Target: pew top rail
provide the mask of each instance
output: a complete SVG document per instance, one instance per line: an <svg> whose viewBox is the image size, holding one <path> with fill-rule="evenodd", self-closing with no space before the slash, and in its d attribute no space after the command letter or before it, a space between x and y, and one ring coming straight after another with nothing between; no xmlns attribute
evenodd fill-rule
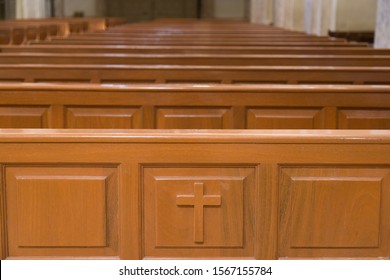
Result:
<svg viewBox="0 0 390 280"><path fill-rule="evenodd" d="M3 71L0 72L0 81L27 82L70 82L115 84L138 83L181 83L224 84L245 83L254 84L258 83L301 84L330 84L334 83L351 84L390 84L390 67L323 66L229 66L167 65L90 65L84 64L80 65L68 64L59 65L41 64L0 64Z"/></svg>
<svg viewBox="0 0 390 280"><path fill-rule="evenodd" d="M274 54L287 55L291 54L312 55L320 54L329 55L390 55L390 49L375 49L364 47L338 48L336 47L276 47L252 47L244 46L240 47L230 46L158 46L143 45L129 46L124 45L110 46L94 46L72 45L58 45L38 44L40 45L18 46L0 46L0 53L82 53L121 53L125 54L129 53L162 54L237 54L241 55L248 54Z"/></svg>
<svg viewBox="0 0 390 280"><path fill-rule="evenodd" d="M255 54L251 55L245 54L156 54L110 54L106 53L102 54L80 53L60 53L56 54L52 53L0 53L0 63L5 64L34 64L38 63L47 64L91 64L126 65L139 64L168 65L230 65L255 66L270 65L287 66L291 65L302 66L390 66L390 55L297 55Z"/></svg>
<svg viewBox="0 0 390 280"><path fill-rule="evenodd" d="M344 144L351 143L360 144L364 143L379 144L390 144L390 131L386 130L294 130L182 130L158 130L154 129L126 130L115 130L93 129L89 130L71 129L0 129L0 143L110 143L218 143L246 143L250 144L263 143L298 144L298 143L313 144L323 143L330 144Z"/></svg>

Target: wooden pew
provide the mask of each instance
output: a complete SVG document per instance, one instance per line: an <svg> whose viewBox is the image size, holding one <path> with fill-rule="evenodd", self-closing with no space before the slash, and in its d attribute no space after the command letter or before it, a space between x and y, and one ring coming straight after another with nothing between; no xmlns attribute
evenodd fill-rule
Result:
<svg viewBox="0 0 390 280"><path fill-rule="evenodd" d="M110 45L101 46L97 45L88 46L78 45L58 45L38 44L40 45L16 46L0 46L0 53L105 53L142 54L215 54L266 55L342 55L390 55L390 49L376 49L364 47L345 47L341 48L335 47L279 47L275 46L273 47L223 46L159 46L139 45L135 46L123 45L110 46Z"/></svg>
<svg viewBox="0 0 390 280"><path fill-rule="evenodd" d="M143 85L121 86L46 84L0 84L0 128L67 128L98 129L134 129L138 128L163 129L390 129L390 86L310 86L288 85L290 86L262 85L253 86L225 85L202 86L194 85Z"/></svg>
<svg viewBox="0 0 390 280"><path fill-rule="evenodd" d="M8 27L0 26L0 45L11 45L9 44L18 45L24 43L26 39L26 31L24 28L20 28L16 27L12 28Z"/></svg>
<svg viewBox="0 0 390 280"><path fill-rule="evenodd" d="M102 54L97 54L77 53L79 54L65 53L48 54L42 53L0 53L0 64L87 64L92 65L96 64L117 65L196 65L222 65L253 66L354 66L390 66L390 55L385 56L375 55L356 56L344 55L267 55L209 54L110 54L106 53Z"/></svg>
<svg viewBox="0 0 390 280"><path fill-rule="evenodd" d="M71 34L66 40L120 40L124 39L149 40L153 41L156 40L184 40L182 41L199 40L219 41L224 40L242 40L243 42L250 41L269 41L267 40L289 42L310 41L321 42L325 41L338 42L342 42L346 43L348 41L341 39L336 39L325 36L316 36L301 34L277 34L267 33L243 34L239 33L229 34L196 34L198 33L190 34L186 33L182 34L152 33L146 34L116 33L109 30L105 30L101 32L91 32L83 34Z"/></svg>
<svg viewBox="0 0 390 280"><path fill-rule="evenodd" d="M281 130L239 131L235 130L221 131L163 131L146 130L130 132L126 131L38 130L0 130L0 156L1 208L0 254L1 259L190 259L324 259L390 259L390 136L388 131L291 131ZM192 197L199 201L199 196L207 197L199 206L184 197ZM206 208L200 218L194 207Z"/></svg>
<svg viewBox="0 0 390 280"><path fill-rule="evenodd" d="M70 34L75 33L90 32L107 29L106 22L110 22L110 18L54 18L49 19L36 19L14 20L6 20L0 22L0 44L9 44L16 45L45 40L51 38L68 36ZM120 23L122 19L115 19L109 24L115 25Z"/></svg>
<svg viewBox="0 0 390 280"><path fill-rule="evenodd" d="M0 259L63 258L106 259L200 258L235 259L327 258L390 259L390 136L388 130L328 130L333 129L390 129L390 89L385 86L251 85L209 85L213 83L354 83L390 84L390 67L266 67L202 66L46 65L17 65L1 64L0 81L112 83L121 85L0 84L0 126L24 128L16 130L0 130ZM197 216L189 208L200 207L194 203L197 195L207 196L204 214ZM179 83L195 81L196 85L123 85L138 82ZM50 128L66 128L66 130L29 130L25 128ZM161 128L166 130L129 130L129 128ZM234 26L221 25L216 31L225 31ZM83 130L79 128L109 128L109 130ZM235 25L233 30L245 29L245 25ZM193 206L187 198L190 194L194 199ZM171 24L178 29L185 24ZM288 131L275 129L296 128Z"/></svg>
<svg viewBox="0 0 390 280"><path fill-rule="evenodd" d="M46 44L59 45L159 45L166 46L164 45L183 46L258 46L287 46L298 47L298 46L307 47L361 47L367 45L359 43L352 44L348 44L344 42L330 41L308 41L302 40L301 42L297 41L276 41L272 40L257 41L251 40L245 41L239 40L219 40L221 41L213 40L159 40L161 39L152 40L148 39L142 40L127 38L116 40L92 40L87 38L85 39L76 39L66 38L62 39L54 39L49 42L44 43ZM31 44L41 44L38 42L31 42Z"/></svg>
<svg viewBox="0 0 390 280"><path fill-rule="evenodd" d="M390 67L344 67L322 66L201 66L161 65L75 65L23 64L25 65L0 64L0 82L65 82L119 84L134 83L176 83L233 84L242 83L251 84L255 83L270 84L340 84L389 84L390 78Z"/></svg>

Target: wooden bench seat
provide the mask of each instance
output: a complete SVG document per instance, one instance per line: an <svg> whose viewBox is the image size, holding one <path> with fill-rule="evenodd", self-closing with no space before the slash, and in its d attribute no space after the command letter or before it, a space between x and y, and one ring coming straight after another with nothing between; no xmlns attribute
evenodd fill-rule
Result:
<svg viewBox="0 0 390 280"><path fill-rule="evenodd" d="M287 86L267 85L250 86L228 85L199 86L195 85L146 85L118 86L47 84L0 84L0 128L39 128L128 129L143 128L166 129L390 129L390 87L386 86L377 87L361 86L307 86L291 85Z"/></svg>
<svg viewBox="0 0 390 280"><path fill-rule="evenodd" d="M103 18L53 18L49 19L35 19L13 20L0 21L0 44L7 44L16 45L30 43L36 41L42 41L51 38L68 36L70 34L74 33L91 32L106 29L109 19ZM120 19L115 19L109 24L114 25L124 22Z"/></svg>
<svg viewBox="0 0 390 280"><path fill-rule="evenodd" d="M245 41L237 39L238 40L161 40L157 39L153 40L148 39L142 40L127 38L116 40L95 40L86 38L84 39L76 39L66 38L62 39L58 38L44 44L63 45L134 45L157 45L188 46L264 46L284 46L329 47L357 47L368 46L365 44L357 43L353 44L349 44L345 42L331 41L304 41L306 40L299 41L267 40L259 41L251 40ZM31 42L31 44L39 44L39 42Z"/></svg>
<svg viewBox="0 0 390 280"><path fill-rule="evenodd" d="M324 259L390 259L390 135L388 131L277 131L273 130L247 131L177 131L135 131L25 130L0 130L0 160L1 204L0 258L5 259L182 259ZM193 208L205 209L201 216Z"/></svg>
<svg viewBox="0 0 390 280"><path fill-rule="evenodd" d="M244 83L251 84L255 83L299 84L390 84L390 67L345 67L323 66L197 66L163 65L74 65L26 64L22 65L0 64L0 82L63 82L116 84L137 83L196 83L215 84L222 83L227 84Z"/></svg>
<svg viewBox="0 0 390 280"><path fill-rule="evenodd" d="M68 53L58 53L54 54L38 53L0 53L0 64L81 64L132 65L136 64L153 65L229 65L252 66L264 66L268 65L273 66L390 66L390 54L386 56L374 55L357 56L345 55L267 55L209 54L105 54L94 54L80 53L76 54Z"/></svg>
<svg viewBox="0 0 390 280"><path fill-rule="evenodd" d="M213 35L205 33L206 34L186 34L188 33L180 34L171 34L161 33L142 34L114 33L110 30L106 30L101 32L91 32L83 34L71 34L66 40L116 40L128 39L147 40L181 40L185 41L192 40L207 40L211 41L232 40L242 40L243 42L250 41L287 41L285 42L294 41L323 41L342 42L346 43L347 41L343 39L337 39L324 36L313 36L301 34L265 34L261 33L249 34L242 34L238 33L234 34L217 34Z"/></svg>
<svg viewBox="0 0 390 280"><path fill-rule="evenodd" d="M0 46L0 53L105 53L109 54L113 53L134 54L187 54L232 54L249 55L253 54L258 55L330 55L390 55L390 49L376 49L364 47L345 47L341 48L335 47L285 47L275 46L271 47L241 46L240 47L234 46L161 46L139 45L135 46L123 45L110 46L110 45L101 46L97 45L88 46L80 45L58 45L38 44L40 45L16 46Z"/></svg>

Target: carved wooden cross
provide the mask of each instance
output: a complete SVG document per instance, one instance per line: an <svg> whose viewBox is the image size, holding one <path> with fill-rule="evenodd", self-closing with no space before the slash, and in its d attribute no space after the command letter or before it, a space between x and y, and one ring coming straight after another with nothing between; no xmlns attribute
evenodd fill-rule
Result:
<svg viewBox="0 0 390 280"><path fill-rule="evenodd" d="M176 195L176 204L179 206L194 206L194 241L197 243L203 243L204 237L204 207L209 206L221 206L221 195L204 195L204 183L194 183L194 194L188 195Z"/></svg>

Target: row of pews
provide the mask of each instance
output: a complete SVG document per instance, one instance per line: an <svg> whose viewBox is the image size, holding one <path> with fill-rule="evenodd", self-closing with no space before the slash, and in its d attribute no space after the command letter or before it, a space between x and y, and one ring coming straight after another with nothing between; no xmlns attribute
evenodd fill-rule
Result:
<svg viewBox="0 0 390 280"><path fill-rule="evenodd" d="M101 30L105 30L106 28L122 24L125 22L123 18L52 18L48 19L35 19L13 20L6 20L0 21L0 45L14 45L29 44L35 42L55 39L65 37L71 34L77 34L81 33Z"/></svg>
<svg viewBox="0 0 390 280"><path fill-rule="evenodd" d="M21 46L6 44L0 46L0 255L1 259L321 259L389 259L390 252L390 50L374 49L364 44L308 35L278 28L235 21L159 20L154 22L118 25L114 20L109 28L51 37L45 41L33 40Z"/></svg>

